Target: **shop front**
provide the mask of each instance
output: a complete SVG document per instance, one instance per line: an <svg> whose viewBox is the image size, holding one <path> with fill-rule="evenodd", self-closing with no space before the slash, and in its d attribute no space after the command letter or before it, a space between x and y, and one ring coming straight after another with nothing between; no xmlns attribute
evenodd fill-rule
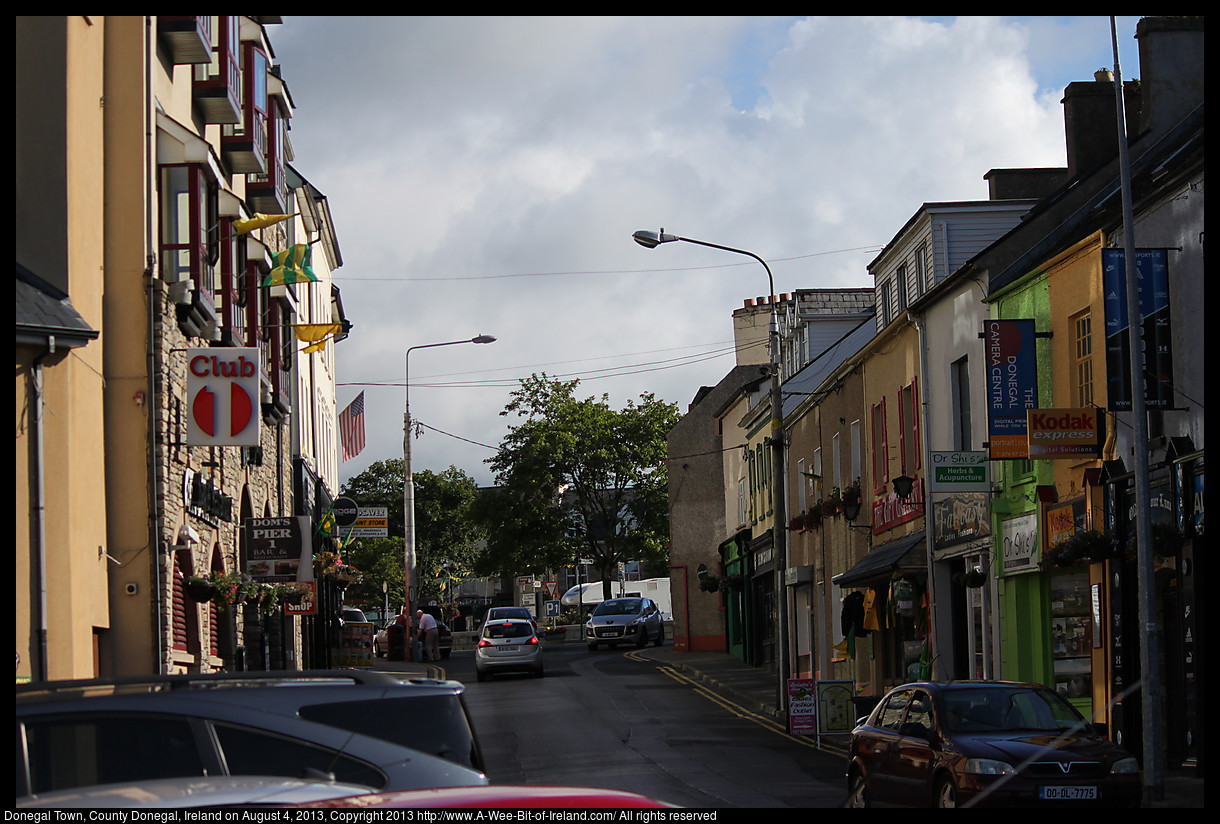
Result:
<svg viewBox="0 0 1220 824"><path fill-rule="evenodd" d="M843 593L840 620L844 639L836 651L839 656L853 661L856 690L864 695L882 695L886 688L930 676L931 654L929 642L927 583L927 557L924 531L919 531L876 546L849 570L833 578L833 582Z"/></svg>

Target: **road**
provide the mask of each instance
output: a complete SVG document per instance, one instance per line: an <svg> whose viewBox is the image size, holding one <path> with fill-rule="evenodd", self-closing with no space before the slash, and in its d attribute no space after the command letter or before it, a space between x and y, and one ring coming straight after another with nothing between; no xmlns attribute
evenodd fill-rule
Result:
<svg viewBox="0 0 1220 824"><path fill-rule="evenodd" d="M808 740L788 735L772 723L703 690L671 668L646 659L647 652L617 650L589 652L584 645L550 643L545 652L546 676L503 675L482 683L475 682L473 652L457 650L444 664L447 676L467 683L467 703L482 743L489 779L498 784L520 783L589 786L627 790L678 805L697 808L842 807L845 795L842 758L816 750Z"/></svg>

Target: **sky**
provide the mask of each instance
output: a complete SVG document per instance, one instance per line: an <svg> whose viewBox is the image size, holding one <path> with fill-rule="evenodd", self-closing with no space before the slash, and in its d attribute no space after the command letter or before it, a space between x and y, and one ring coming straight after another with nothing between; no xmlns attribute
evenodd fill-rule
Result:
<svg viewBox="0 0 1220 824"><path fill-rule="evenodd" d="M486 462L516 419L500 415L518 381L536 372L579 381L578 397L606 396L615 409L648 392L685 410L701 386L714 386L732 366L732 311L768 292L766 270L746 256L676 242L648 250L630 239L636 229L657 230L757 253L774 271L776 291L872 286L868 265L924 202L986 199L989 169L1066 165L1061 99L1064 86L1114 66L1109 17L286 17L268 33L295 107L290 134L296 169L328 198L344 263L333 275L353 330L336 348L339 410L364 391L367 446L341 467L341 482L378 461L403 455L404 380L409 367L411 417L425 427L412 442L413 470L459 468L486 486L494 481ZM1116 18L1123 79L1139 77L1134 16ZM496 343L433 346L405 355L408 348L469 339L492 334Z"/></svg>

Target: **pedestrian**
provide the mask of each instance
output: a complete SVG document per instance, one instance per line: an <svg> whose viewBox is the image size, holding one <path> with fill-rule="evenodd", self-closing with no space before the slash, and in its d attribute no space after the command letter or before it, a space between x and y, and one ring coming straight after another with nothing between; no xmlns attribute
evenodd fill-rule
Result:
<svg viewBox="0 0 1220 824"><path fill-rule="evenodd" d="M421 609L417 611L417 620L420 638L423 642L424 650L427 660L432 661L440 660L438 641L439 634L437 622L435 618Z"/></svg>

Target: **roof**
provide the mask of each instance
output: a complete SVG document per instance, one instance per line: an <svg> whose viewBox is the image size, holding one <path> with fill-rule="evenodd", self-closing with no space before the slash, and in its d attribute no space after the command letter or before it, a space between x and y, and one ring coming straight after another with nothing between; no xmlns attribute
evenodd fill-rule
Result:
<svg viewBox="0 0 1220 824"><path fill-rule="evenodd" d="M46 343L48 338L54 337L56 345L68 347L79 347L98 337L99 332L91 327L75 309L67 295L17 262L16 269L16 331L18 343Z"/></svg>

